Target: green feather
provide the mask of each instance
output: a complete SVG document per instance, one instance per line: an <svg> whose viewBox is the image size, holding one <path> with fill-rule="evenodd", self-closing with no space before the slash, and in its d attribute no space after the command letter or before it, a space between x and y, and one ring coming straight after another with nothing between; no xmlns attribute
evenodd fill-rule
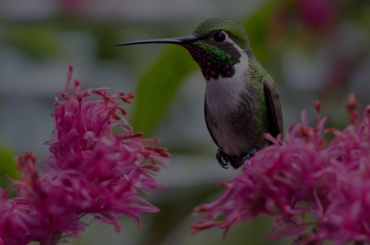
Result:
<svg viewBox="0 0 370 245"><path fill-rule="evenodd" d="M258 93L259 97L260 105L258 110L257 113L256 121L261 128L265 130L269 127L268 122L269 124L268 117L267 104L266 97L263 84L262 81L264 78L268 78L267 80L272 83L274 84L274 80L273 79L263 67L260 63L259 61L254 58L253 58L249 60L249 65L252 71L250 75L251 75L250 81L250 86Z"/></svg>
<svg viewBox="0 0 370 245"><path fill-rule="evenodd" d="M193 33L195 35L200 38L207 36L214 32L219 30L223 30L227 32L233 36L235 41L238 45L240 47L243 49L248 49L249 47L249 43L246 32L245 31L243 26L237 21L233 19L225 17L216 17L218 18L214 18L206 20L199 25Z"/></svg>

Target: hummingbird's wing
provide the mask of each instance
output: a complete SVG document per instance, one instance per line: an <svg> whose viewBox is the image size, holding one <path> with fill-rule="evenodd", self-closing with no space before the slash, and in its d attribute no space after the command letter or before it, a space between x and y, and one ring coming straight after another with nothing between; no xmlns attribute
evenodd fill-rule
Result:
<svg viewBox="0 0 370 245"><path fill-rule="evenodd" d="M208 108L207 103L205 98L204 105L204 109L205 117L207 128L213 140L216 144L218 147L219 145L214 135L213 136L212 128L217 127L217 125L215 121L213 119L208 110Z"/></svg>
<svg viewBox="0 0 370 245"><path fill-rule="evenodd" d="M266 76L265 75L262 82L263 82L266 99L266 103L272 122L270 134L275 137L279 134L283 135L283 120L280 99L277 89L275 85L271 80L272 79Z"/></svg>

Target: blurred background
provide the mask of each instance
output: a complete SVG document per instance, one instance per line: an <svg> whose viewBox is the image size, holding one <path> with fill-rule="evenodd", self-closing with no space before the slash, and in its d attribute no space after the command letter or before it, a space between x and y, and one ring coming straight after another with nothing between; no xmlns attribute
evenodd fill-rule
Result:
<svg viewBox="0 0 370 245"><path fill-rule="evenodd" d="M255 55L276 81L281 96L285 129L292 123L299 121L301 110L307 109L310 123L315 123L313 100L318 99L323 103L323 114L330 117L327 126L346 127L347 116L342 105L349 92L355 91L363 107L370 102L370 0L225 0L137 0L133 1L121 0L0 0L0 186L5 187L11 183L2 177L5 173L16 178L13 156L32 149L38 155L40 164L48 154L48 148L42 144L49 139L53 128L51 115L55 94L64 90L69 63L74 66L73 77L80 80L83 88L110 87L113 92L134 92L136 96L133 105L125 106L129 113L127 118L137 131L144 131L146 137L161 138L163 146L168 148L172 155L170 168L161 170L157 180L168 188L152 192L151 196L141 195L162 210L159 214L142 214L143 231L139 231L135 222L125 217L121 220L122 231L116 234L112 227L96 223L88 227L81 240L71 239L70 245L96 245L100 244L119 245L139 245L253 244L290 244L290 240L270 241L266 238L271 226L271 218L265 217L232 228L226 240L221 241L222 231L217 228L192 236L189 227L196 219L192 213L193 207L215 200L223 192L215 184L235 177L240 171L222 169L215 159L216 147L208 133L204 120L203 109L205 82L197 66L185 49L178 46L158 44L124 47L114 47L119 42L144 39L179 36L192 32L199 23L208 18L218 16L228 16L239 20L245 26Z"/></svg>

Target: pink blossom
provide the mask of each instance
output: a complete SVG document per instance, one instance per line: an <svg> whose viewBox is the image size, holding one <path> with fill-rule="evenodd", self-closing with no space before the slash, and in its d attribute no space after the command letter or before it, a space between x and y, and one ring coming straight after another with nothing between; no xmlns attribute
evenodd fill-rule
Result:
<svg viewBox="0 0 370 245"><path fill-rule="evenodd" d="M13 188L17 188L18 197L12 198L7 198L8 191L3 192L0 198L0 244L20 245L35 241L41 244L53 245L68 235L80 238L82 232L89 224L81 222L81 218L88 214L93 215L94 220L113 225L116 231L120 232L120 226L117 219L124 215L137 221L140 227L140 212L147 212L156 213L160 210L138 196L138 190L148 192L152 189L164 188L154 180L153 173L161 170L158 161L167 166L169 155L165 148L144 144L148 143L159 143L158 139L141 139L142 133L134 133L133 129L120 114L126 115L126 111L119 105L118 100L130 104L134 96L130 94L109 94L106 88L82 90L77 79L74 83L74 94L64 92L55 98L55 110L53 114L55 130L52 135L52 139L44 144L49 145L50 155L45 161L47 171L44 175L40 174L36 167L36 155L29 151L18 157L17 169L21 172L21 179L14 182ZM95 100L91 99L91 95L98 96ZM73 69L70 68L69 78Z"/></svg>
<svg viewBox="0 0 370 245"><path fill-rule="evenodd" d="M331 0L298 0L298 5L302 20L306 26L319 31L328 31L333 25L335 21L336 17L336 13L337 9L336 2Z"/></svg>
<svg viewBox="0 0 370 245"><path fill-rule="evenodd" d="M84 0L59 0L59 5L62 11L66 13L67 14L80 14L84 12L85 9L86 11L87 6L87 2Z"/></svg>
<svg viewBox="0 0 370 245"><path fill-rule="evenodd" d="M1 193L0 200L0 245L10 245L27 244L31 241L24 235L27 231L27 218L28 218L26 214L29 210L29 200L19 197L18 198L6 199L7 194L11 189Z"/></svg>
<svg viewBox="0 0 370 245"><path fill-rule="evenodd" d="M334 241L336 245L354 241L370 242L370 105L365 110L361 124L357 125L357 114L358 102L352 93L349 97L346 107L350 117L351 124L343 130L333 129L323 129L327 118L321 118L320 114L321 104L315 100L315 107L317 111L317 123L315 127L309 126L303 110L300 123L290 125L286 139L282 142L280 135L276 139L269 135L265 136L274 144L256 153L254 157L244 163L242 173L233 180L221 184L226 189L222 196L212 203L195 208L196 213L206 212L205 216L192 226L193 234L212 227L219 227L225 230L224 237L232 226L245 221L252 220L261 215L268 215L276 217L269 239L277 239L283 236L291 236L295 238L293 244L320 244L326 240ZM334 133L335 137L328 145L323 138L323 134ZM306 221L307 213L311 213L317 219L314 223ZM218 219L222 214L226 218L222 220Z"/></svg>

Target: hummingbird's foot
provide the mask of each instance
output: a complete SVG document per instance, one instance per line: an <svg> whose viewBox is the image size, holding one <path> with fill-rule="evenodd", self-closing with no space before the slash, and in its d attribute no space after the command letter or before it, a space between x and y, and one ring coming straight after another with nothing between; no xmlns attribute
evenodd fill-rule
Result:
<svg viewBox="0 0 370 245"><path fill-rule="evenodd" d="M249 149L245 156L243 158L243 162L244 162L252 157L257 153L258 149L259 148L252 147L254 148Z"/></svg>
<svg viewBox="0 0 370 245"><path fill-rule="evenodd" d="M225 169L228 169L229 168L229 164L227 160L226 159L226 154L222 148L219 148L217 151L216 158L221 166Z"/></svg>

